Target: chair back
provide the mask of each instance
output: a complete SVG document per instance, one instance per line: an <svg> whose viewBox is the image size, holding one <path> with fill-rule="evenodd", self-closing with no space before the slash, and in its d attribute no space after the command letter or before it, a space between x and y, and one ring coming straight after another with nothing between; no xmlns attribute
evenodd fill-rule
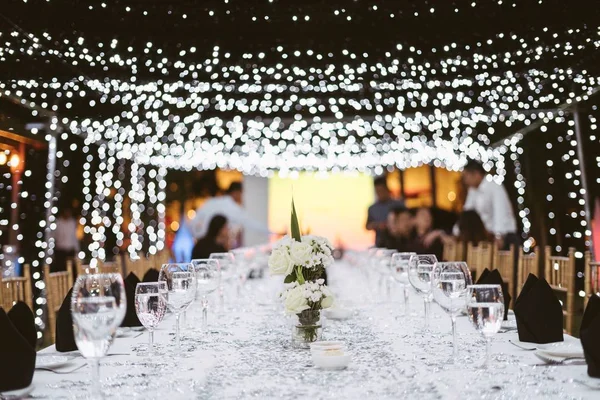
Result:
<svg viewBox="0 0 600 400"><path fill-rule="evenodd" d="M16 302L21 301L25 303L33 310L33 301L31 277L29 264L23 264L23 277L18 277L0 278L0 305L8 312Z"/></svg>
<svg viewBox="0 0 600 400"><path fill-rule="evenodd" d="M55 342L56 329L55 329L57 313L69 291L73 284L73 270L72 261L67 261L67 270L58 272L50 272L50 268L48 265L44 265L44 278L46 293L46 299L48 311L48 325L51 333L52 341Z"/></svg>
<svg viewBox="0 0 600 400"><path fill-rule="evenodd" d="M575 304L575 281L576 277L575 262L575 248L569 248L567 256L560 256L552 255L551 247L546 245L545 250L544 276L547 281L555 292L566 295L566 300L563 304L563 313L565 316L565 327L568 334L573 333L573 327Z"/></svg>
<svg viewBox="0 0 600 400"><path fill-rule="evenodd" d="M525 254L522 247L519 247L518 263L517 272L517 285L516 290L517 294L519 294L526 280L530 273L539 276L539 255L535 248L530 254Z"/></svg>
<svg viewBox="0 0 600 400"><path fill-rule="evenodd" d="M511 300L511 307L514 302L514 287L515 289L514 280L514 276L515 246L511 244L508 250L500 250L496 244L494 247L494 254L493 267L499 271L504 281L508 286L509 294L513 297Z"/></svg>
<svg viewBox="0 0 600 400"><path fill-rule="evenodd" d="M587 306L590 296L595 294L600 296L600 262L596 262L592 261L592 257L589 251L585 253L585 268L584 273L585 283L584 292L585 290L584 306L584 310Z"/></svg>
<svg viewBox="0 0 600 400"><path fill-rule="evenodd" d="M443 249L443 255L442 257L444 261L464 261L463 247L463 243L458 241L455 239L450 239L445 241L444 240Z"/></svg>
<svg viewBox="0 0 600 400"><path fill-rule="evenodd" d="M475 271L475 279L478 279L481 275L484 269L488 268L492 268L493 264L493 245L488 242L481 242L476 246L472 243L467 243L467 254L466 261L471 271Z"/></svg>

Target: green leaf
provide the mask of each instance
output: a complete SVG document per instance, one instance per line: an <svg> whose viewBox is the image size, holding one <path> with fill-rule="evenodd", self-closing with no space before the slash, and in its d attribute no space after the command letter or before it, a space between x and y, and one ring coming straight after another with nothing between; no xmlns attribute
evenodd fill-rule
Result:
<svg viewBox="0 0 600 400"><path fill-rule="evenodd" d="M293 239L299 242L301 242L301 233L296 212L293 197L292 199L292 203L291 222L291 235Z"/></svg>
<svg viewBox="0 0 600 400"><path fill-rule="evenodd" d="M294 269L294 271L285 277L284 283L291 283L295 281L296 281L296 274Z"/></svg>

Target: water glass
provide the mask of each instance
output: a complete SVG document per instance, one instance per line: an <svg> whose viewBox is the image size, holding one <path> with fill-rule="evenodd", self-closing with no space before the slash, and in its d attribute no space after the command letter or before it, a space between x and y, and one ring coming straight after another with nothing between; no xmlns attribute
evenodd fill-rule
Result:
<svg viewBox="0 0 600 400"><path fill-rule="evenodd" d="M432 280L432 290L433 296L438 305L450 315L452 323L453 345L453 361L457 358L458 354L456 323L456 318L465 308L465 301L467 294L467 286L472 285L472 280L469 268L465 262L439 262L434 265Z"/></svg>
<svg viewBox="0 0 600 400"><path fill-rule="evenodd" d="M432 286L431 279L434 265L438 261L435 255L430 254L428 255L412 255L409 261L409 281L414 288L424 297L425 321L425 330L429 329L430 312L430 308L432 297Z"/></svg>
<svg viewBox="0 0 600 400"><path fill-rule="evenodd" d="M504 300L501 285L469 285L467 289L466 303L468 316L473 325L480 333L484 338L486 342L486 356L484 365L485 369L489 366L491 338L497 333L501 326L504 316Z"/></svg>
<svg viewBox="0 0 600 400"><path fill-rule="evenodd" d="M193 275L193 266L189 263L181 263L177 264L164 264L159 275L159 281L165 281L167 285L167 307L175 314L176 320L176 347L179 352L181 348L180 339L180 315L192 302L195 296L195 287Z"/></svg>
<svg viewBox="0 0 600 400"><path fill-rule="evenodd" d="M408 316L409 310L409 286L410 284L408 274L409 276L409 264L410 258L417 254L413 252L398 252L400 253L393 253L390 265L391 275L394 280L402 285L404 297L404 312L405 316Z"/></svg>
<svg viewBox="0 0 600 400"><path fill-rule="evenodd" d="M202 296L202 325L205 329L207 325L207 320L208 304L207 295L215 291L220 285L221 276L220 263L214 259L196 259L191 261L196 279L196 296Z"/></svg>
<svg viewBox="0 0 600 400"><path fill-rule="evenodd" d="M164 318L167 306L167 299L161 290L161 286L166 287L164 282L137 283L135 294L135 301L136 313L141 323L149 331L149 336L148 355L152 354L154 339L153 335L156 328Z"/></svg>
<svg viewBox="0 0 600 400"><path fill-rule="evenodd" d="M91 397L102 398L102 390L100 382L100 359L105 356L112 342L113 336L117 327L121 324L120 311L113 296L80 295L73 300L71 310L73 321L73 331L76 344L83 357L88 360L92 369L92 374Z"/></svg>

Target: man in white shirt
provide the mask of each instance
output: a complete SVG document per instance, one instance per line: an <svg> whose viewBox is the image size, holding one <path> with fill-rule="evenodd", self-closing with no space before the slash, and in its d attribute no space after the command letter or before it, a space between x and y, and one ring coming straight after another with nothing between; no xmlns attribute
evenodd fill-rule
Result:
<svg viewBox="0 0 600 400"><path fill-rule="evenodd" d="M210 222L215 215L222 215L226 217L230 226L236 231L242 228L262 233L271 234L267 225L252 218L243 208L240 204L242 203L242 186L241 182L233 182L227 191L226 195L209 199L196 211L196 215L191 222L191 227L195 238L198 239L205 236Z"/></svg>
<svg viewBox="0 0 600 400"><path fill-rule="evenodd" d="M476 211L479 215L485 226L487 231L495 235L498 243L501 248L507 248L511 244L520 245L520 240L517 234L517 225L510 200L506 189L501 185L494 182L488 177L484 168L479 162L470 160L464 168L462 175L463 181L469 189L463 209Z"/></svg>
<svg viewBox="0 0 600 400"><path fill-rule="evenodd" d="M52 272L62 271L66 270L66 266L67 260L75 258L77 252L79 252L80 247L77 235L78 224L76 219L73 214L72 209L67 207L63 209L56 221L56 228L53 233L55 243L54 258L50 268Z"/></svg>

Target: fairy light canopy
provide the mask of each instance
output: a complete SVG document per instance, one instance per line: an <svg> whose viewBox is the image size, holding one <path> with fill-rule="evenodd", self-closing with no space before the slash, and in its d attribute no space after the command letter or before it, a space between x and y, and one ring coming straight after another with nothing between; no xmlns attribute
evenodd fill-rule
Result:
<svg viewBox="0 0 600 400"><path fill-rule="evenodd" d="M203 2L201 6L181 1L47 1L13 0L0 22L0 94L16 96L32 109L32 116L39 116L40 109L52 112L66 132L85 136L88 143L105 143L116 157L161 167L187 169L231 168L265 177L274 171L317 170L355 170L381 174L386 167L406 168L426 162L452 169L460 168L468 157L480 159L503 176L505 154L515 151L520 135L509 136L535 123L565 122L565 109L594 95L600 74L596 52L600 43L597 7L579 7L560 1L434 1L424 2L320 1L300 2L271 0L251 1L225 0Z"/></svg>

